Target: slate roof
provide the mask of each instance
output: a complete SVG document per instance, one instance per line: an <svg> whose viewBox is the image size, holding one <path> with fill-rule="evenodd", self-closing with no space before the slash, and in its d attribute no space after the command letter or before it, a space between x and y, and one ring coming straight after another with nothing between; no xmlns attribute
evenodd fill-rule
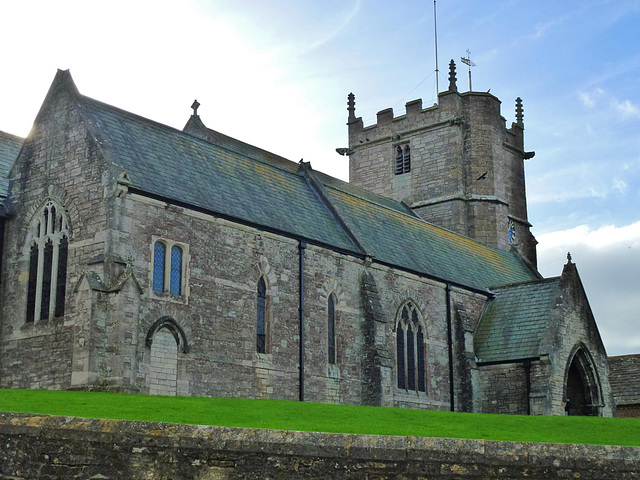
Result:
<svg viewBox="0 0 640 480"><path fill-rule="evenodd" d="M610 367L609 378L610 385L612 390L616 405L640 405L640 353L633 355L628 355L609 357L609 363Z"/></svg>
<svg viewBox="0 0 640 480"><path fill-rule="evenodd" d="M8 190L8 182L9 172L21 149L23 141L23 138L0 131L0 197L6 197Z"/></svg>
<svg viewBox="0 0 640 480"><path fill-rule="evenodd" d="M474 338L474 351L479 363L506 362L530 358L536 358L545 353L539 350L540 342L546 331L559 294L560 276L550 279L492 288L496 296L488 302L478 324Z"/></svg>
<svg viewBox="0 0 640 480"><path fill-rule="evenodd" d="M59 71L55 81L64 82L73 95L88 128L100 146L106 159L115 166L115 173L127 172L134 190L232 219L356 255L371 255L378 261L442 279L463 286L484 290L492 285L534 280L540 277L516 254L498 250L429 224L420 219L404 204L376 195L334 178L308 169L288 160L206 128L195 114L187 124L186 133L80 95L67 72Z"/></svg>

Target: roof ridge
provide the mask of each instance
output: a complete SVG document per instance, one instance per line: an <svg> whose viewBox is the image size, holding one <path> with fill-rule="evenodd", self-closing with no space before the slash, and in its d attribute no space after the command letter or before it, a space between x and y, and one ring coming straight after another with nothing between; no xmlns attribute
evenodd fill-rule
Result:
<svg viewBox="0 0 640 480"><path fill-rule="evenodd" d="M26 139L23 137L0 130L0 136L8 137L15 141L22 142Z"/></svg>
<svg viewBox="0 0 640 480"><path fill-rule="evenodd" d="M556 277L551 277L538 279L506 284L492 286L489 288L494 289L505 288L509 288L517 286L524 286L529 284L544 283L551 283L560 280L561 276L554 276Z"/></svg>
<svg viewBox="0 0 640 480"><path fill-rule="evenodd" d="M189 133L174 127L112 105L82 94L79 94L80 99L94 104L99 108L106 108L111 110L118 114L124 114L135 120L140 120L156 126L156 127L170 130L178 134L186 136L197 141L241 156L245 158L290 174L298 176L297 172L254 157L247 154L213 142ZM273 155L291 163L293 168L297 163L268 151L256 147L257 149ZM236 139L225 134L220 134L250 146L250 144Z"/></svg>

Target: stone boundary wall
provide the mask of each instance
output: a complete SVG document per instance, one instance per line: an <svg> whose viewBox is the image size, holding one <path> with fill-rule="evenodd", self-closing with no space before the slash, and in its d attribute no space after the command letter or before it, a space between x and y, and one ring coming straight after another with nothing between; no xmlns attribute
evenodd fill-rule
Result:
<svg viewBox="0 0 640 480"><path fill-rule="evenodd" d="M0 479L20 480L25 479L146 479L197 480L266 478L369 479L401 478L406 479L513 479L518 478L539 479L573 478L588 479L623 479L640 478L640 447L626 447L502 442L434 438L338 434L249 429L162 423L106 420L4 413L0 413Z"/></svg>

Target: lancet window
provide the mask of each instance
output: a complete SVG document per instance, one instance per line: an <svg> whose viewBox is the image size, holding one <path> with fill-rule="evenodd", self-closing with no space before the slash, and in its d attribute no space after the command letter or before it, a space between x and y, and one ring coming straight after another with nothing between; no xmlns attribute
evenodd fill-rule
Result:
<svg viewBox="0 0 640 480"><path fill-rule="evenodd" d="M261 277L258 282L257 289L257 318L256 322L257 328L257 336L256 340L257 350L258 353L266 353L266 337L267 329L266 306L266 285L264 279Z"/></svg>
<svg viewBox="0 0 640 480"><path fill-rule="evenodd" d="M67 212L56 202L49 200L44 205L36 214L31 221L29 232L29 273L27 293L27 305L26 322L31 322L64 316L68 251L69 221Z"/></svg>
<svg viewBox="0 0 640 480"><path fill-rule="evenodd" d="M397 384L398 388L420 392L426 392L425 338L425 328L420 320L418 311L414 303L409 301L402 308L396 323L396 350Z"/></svg>
<svg viewBox="0 0 640 480"><path fill-rule="evenodd" d="M336 349L335 326L335 297L332 293L328 300L328 363L332 364L336 364Z"/></svg>

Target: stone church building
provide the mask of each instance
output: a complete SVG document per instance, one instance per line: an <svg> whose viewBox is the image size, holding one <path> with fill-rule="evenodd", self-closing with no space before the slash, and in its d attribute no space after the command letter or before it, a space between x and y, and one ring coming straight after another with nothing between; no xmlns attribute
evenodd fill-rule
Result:
<svg viewBox="0 0 640 480"><path fill-rule="evenodd" d="M449 88L438 96L438 105L424 108L420 99L406 104L406 113L397 117L391 109L379 111L376 124L367 126L356 115L354 95L348 97L349 147L339 151L349 157L350 183L322 174L303 161L296 163L207 128L195 111L181 131L80 95L68 71L58 71L27 138L0 133L0 388L89 389L172 395L263 398L495 413L610 416L616 412L609 383L607 356L579 276L570 256L560 277L543 279L536 269L536 245L527 216L523 162L534 154L524 150L522 101L516 100L516 121L508 129L497 98L488 93L458 91L452 61Z"/></svg>

